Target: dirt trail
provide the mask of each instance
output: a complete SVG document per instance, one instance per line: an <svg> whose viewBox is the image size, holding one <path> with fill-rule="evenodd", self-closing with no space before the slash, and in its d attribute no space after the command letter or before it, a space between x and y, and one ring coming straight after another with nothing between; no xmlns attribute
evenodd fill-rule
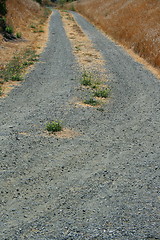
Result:
<svg viewBox="0 0 160 240"><path fill-rule="evenodd" d="M59 240L83 239L90 240L114 239L127 240L150 240L160 239L159 230L159 217L158 213L159 203L159 170L160 148L159 142L160 130L159 122L160 116L160 100L159 96L160 82L140 64L136 62L121 49L109 40L93 26L75 12L74 16L78 23L91 40L95 46L103 54L110 81L106 83L112 88L112 99L103 106L104 112L100 111L96 108L78 106L74 104L75 99L81 98L84 94L80 87L80 74L78 66L73 55L71 45L65 33L60 14L55 10L51 18L49 40L46 48L34 70L26 76L26 80L12 91L6 99L0 99L0 117L1 127L0 131L1 149L0 163L1 167L0 174L1 181L0 208L1 219L0 228L0 239L5 240L27 239L46 240L52 239ZM62 120L65 127L75 133L69 137L48 136L44 131L45 122L56 119Z"/></svg>

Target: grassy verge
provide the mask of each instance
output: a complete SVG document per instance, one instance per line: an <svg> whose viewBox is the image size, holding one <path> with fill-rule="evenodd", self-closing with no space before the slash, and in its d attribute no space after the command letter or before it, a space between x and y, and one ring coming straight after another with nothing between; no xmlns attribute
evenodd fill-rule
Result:
<svg viewBox="0 0 160 240"><path fill-rule="evenodd" d="M19 81L23 80L23 76L22 78L25 69L30 65L34 64L38 59L38 54L37 56L36 51L30 48L28 48L23 52L18 55L13 57L13 58L6 66L4 70L2 70L0 77L1 78L3 79L1 83L11 81Z"/></svg>
<svg viewBox="0 0 160 240"><path fill-rule="evenodd" d="M48 37L48 27L49 17L51 13L50 9L40 5L34 1L28 0L24 3L20 2L17 0L12 1L7 1L7 14L5 18L5 22L9 25L6 25L14 27L12 29L8 27L6 31L12 32L15 38L12 42L8 41L3 41L3 37L4 36L0 35L0 45L2 46L0 49L0 96L5 96L11 89L6 82L13 81L22 81L25 71L29 66L33 64L38 60L38 56L42 51L44 47ZM18 38L18 45L17 40L13 41Z"/></svg>

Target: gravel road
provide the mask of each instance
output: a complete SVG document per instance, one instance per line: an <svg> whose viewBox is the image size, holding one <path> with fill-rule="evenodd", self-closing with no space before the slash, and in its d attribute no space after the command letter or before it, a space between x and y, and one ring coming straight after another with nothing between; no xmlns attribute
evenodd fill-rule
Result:
<svg viewBox="0 0 160 240"><path fill-rule="evenodd" d="M0 228L0 240L17 240L22 239L33 240L100 240L104 239L127 240L151 240L160 239L159 228L159 203L160 199L158 186L160 150L159 138L160 134L160 127L159 123L160 115L160 81L141 65L133 60L126 52L108 39L99 31L78 14L74 13L75 18L103 56L106 62L106 68L110 80L109 85L112 90L112 96L109 102L104 107L103 113L92 107L75 107L73 102L80 93L78 89L80 72L72 52L70 43L66 36L59 13L55 10L51 18L49 40L43 54L33 70L26 76L26 80L12 91L6 99L0 99L0 107L1 111L0 118L1 125L0 129L1 149L0 163L1 167L0 174L1 181L0 210L1 219ZM62 120L65 127L72 129L80 134L73 138L61 138L48 136L43 133L46 122L56 119Z"/></svg>

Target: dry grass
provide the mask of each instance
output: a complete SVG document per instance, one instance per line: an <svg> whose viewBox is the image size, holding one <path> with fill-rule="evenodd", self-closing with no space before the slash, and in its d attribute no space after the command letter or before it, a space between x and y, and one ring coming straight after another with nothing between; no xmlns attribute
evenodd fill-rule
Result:
<svg viewBox="0 0 160 240"><path fill-rule="evenodd" d="M104 60L100 52L96 50L92 43L89 39L84 33L73 17L71 13L65 12L61 12L62 19L66 33L72 44L73 51L82 69L84 70L97 72L97 73L101 74L101 78L103 75L104 81L106 81L105 71L104 64Z"/></svg>
<svg viewBox="0 0 160 240"><path fill-rule="evenodd" d="M126 47L131 49L141 57L145 59L150 64L160 70L160 0L118 0L82 0L76 4L76 8L80 13L84 15L91 21L97 25L109 35L114 39Z"/></svg>
<svg viewBox="0 0 160 240"><path fill-rule="evenodd" d="M3 70L7 64L14 56L20 54L26 50L24 49L30 48L34 50L39 54L43 49L45 45L46 41L48 37L48 24L49 20L47 20L48 16L48 12L46 12L45 8L40 7L38 3L31 0L8 0L7 3L7 10L8 10L6 18L8 24L14 27L14 33L18 32L22 33L22 38L21 40L11 41L5 42L0 34L0 70ZM31 28L31 24L35 26L37 31L35 33L35 29ZM44 32L40 32L39 29L43 29ZM0 78L1 82L3 82L2 78L1 80Z"/></svg>

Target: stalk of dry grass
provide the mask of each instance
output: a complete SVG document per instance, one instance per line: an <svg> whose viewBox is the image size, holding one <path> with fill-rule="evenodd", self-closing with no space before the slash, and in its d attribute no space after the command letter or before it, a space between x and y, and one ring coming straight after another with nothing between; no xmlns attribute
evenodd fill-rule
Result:
<svg viewBox="0 0 160 240"><path fill-rule="evenodd" d="M119 42L126 47L131 49L149 62L151 65L160 69L160 0L118 0L120 1L114 0L82 0L76 4L76 10L87 17L91 21L96 24L101 28L109 35L114 39Z"/></svg>

